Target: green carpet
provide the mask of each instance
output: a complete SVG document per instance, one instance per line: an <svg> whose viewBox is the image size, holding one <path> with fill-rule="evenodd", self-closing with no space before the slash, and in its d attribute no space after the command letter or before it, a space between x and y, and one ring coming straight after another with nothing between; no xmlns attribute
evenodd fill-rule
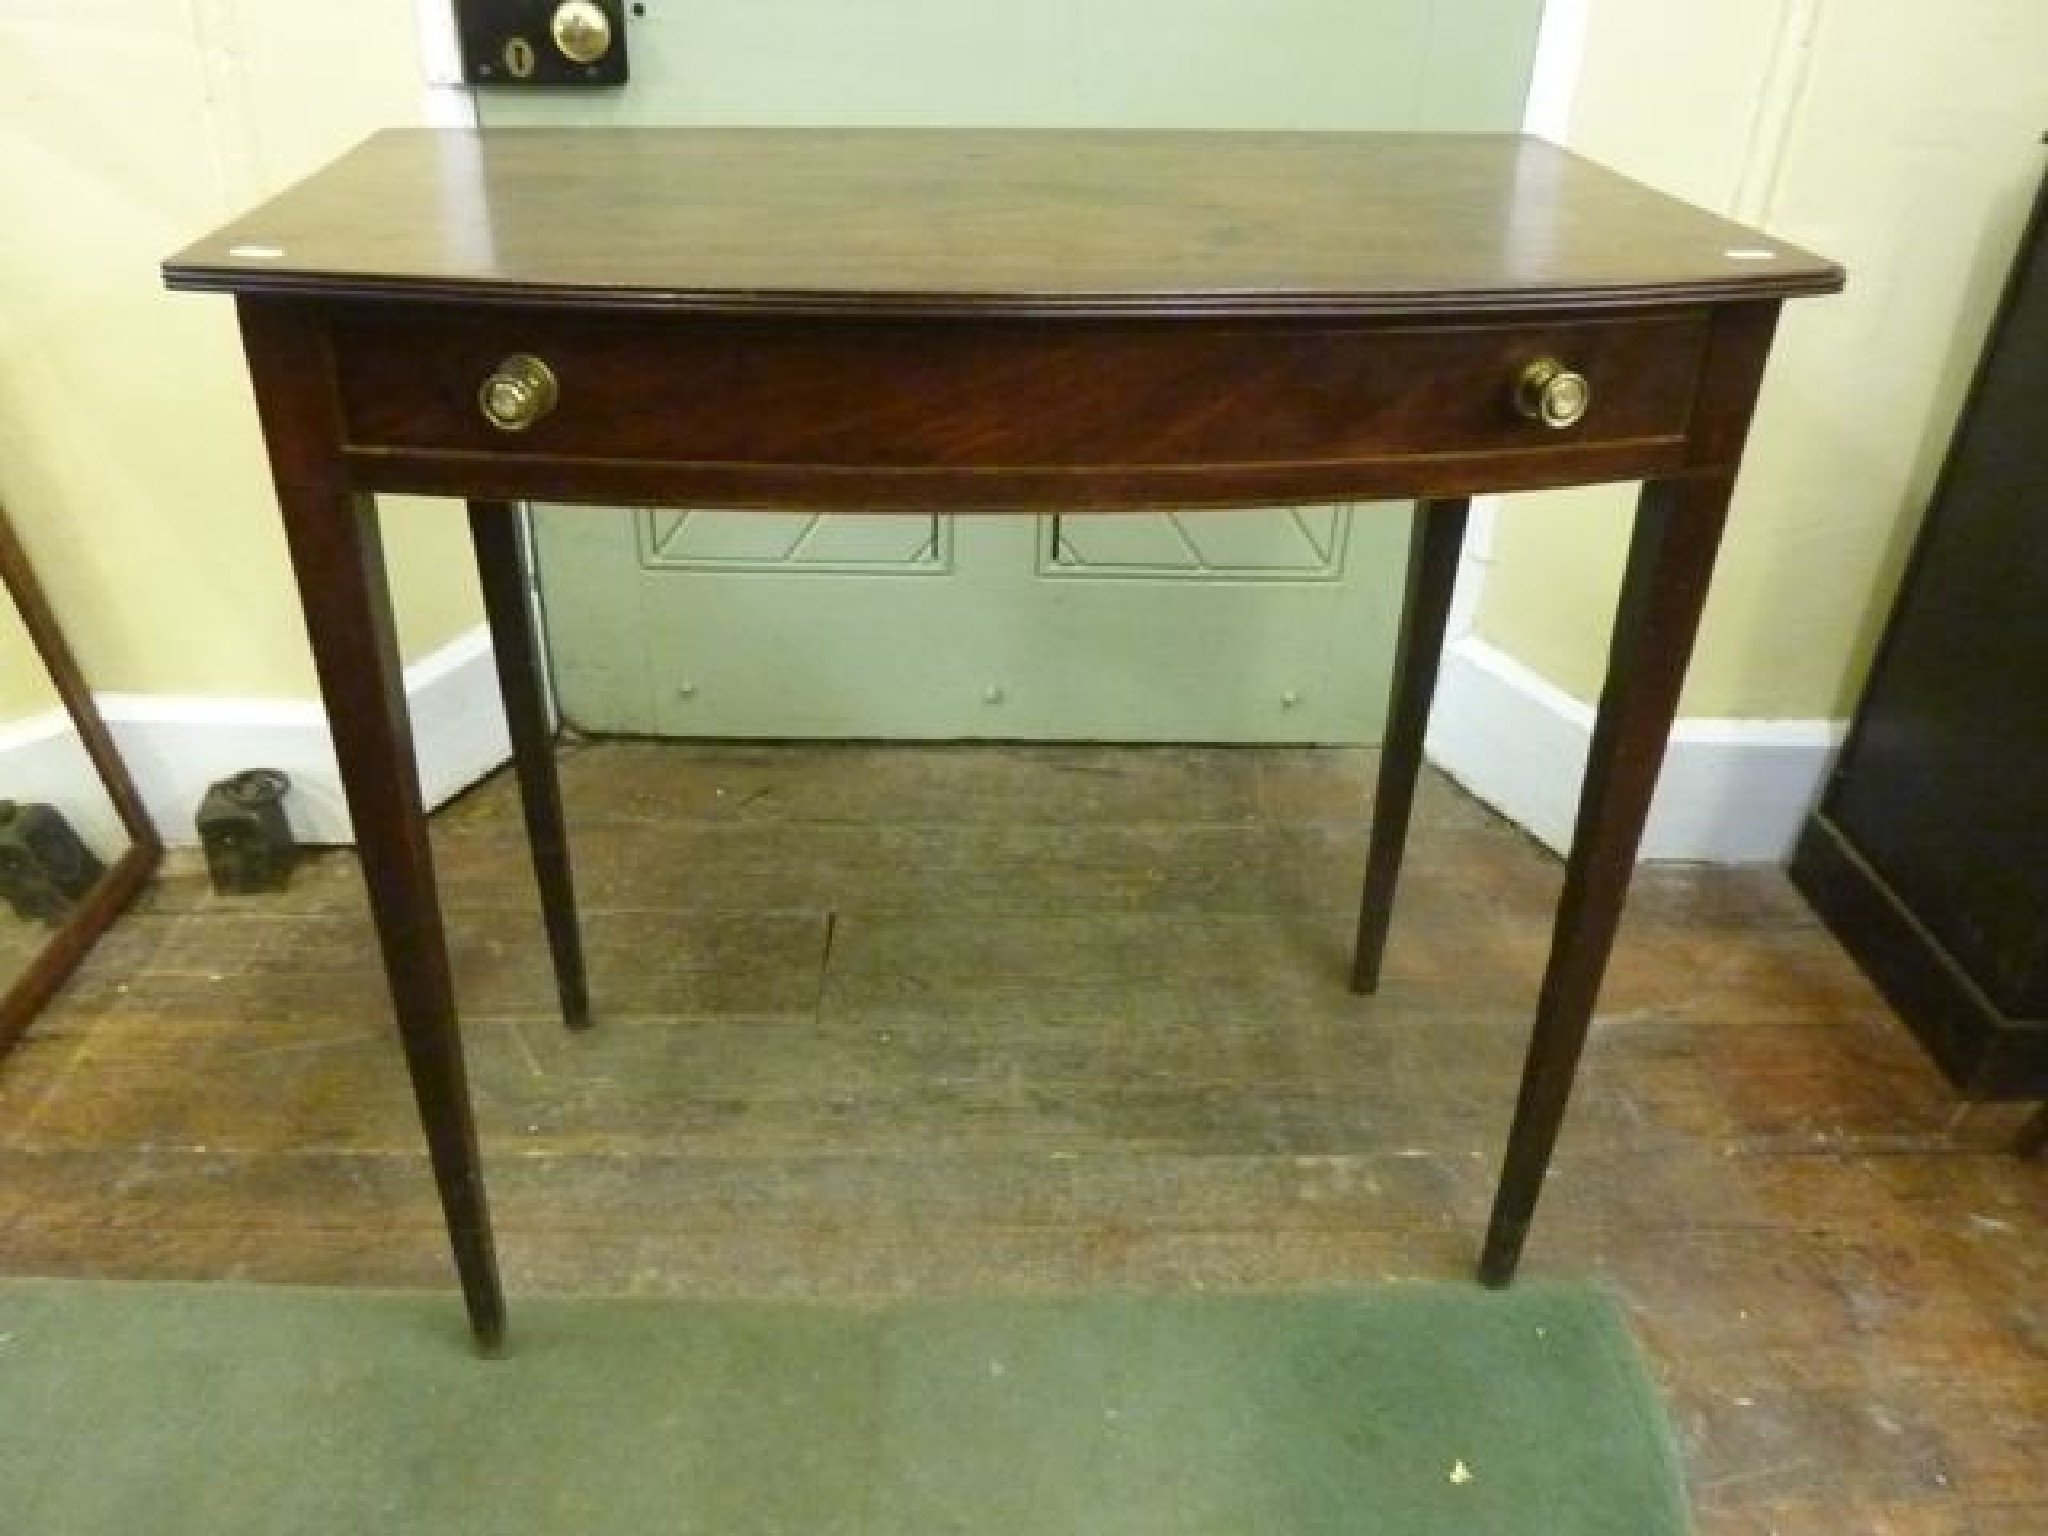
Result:
<svg viewBox="0 0 2048 1536"><path fill-rule="evenodd" d="M277 1288L0 1281L0 1526L11 1536L403 1536L610 1536L954 1536L1671 1536L1687 1529L1676 1456L1653 1392L1617 1310L1597 1294L1566 1288L1394 1287L1345 1296L1118 1298L910 1303L873 1308L516 1299L510 1357L488 1362L471 1355L453 1297Z"/></svg>

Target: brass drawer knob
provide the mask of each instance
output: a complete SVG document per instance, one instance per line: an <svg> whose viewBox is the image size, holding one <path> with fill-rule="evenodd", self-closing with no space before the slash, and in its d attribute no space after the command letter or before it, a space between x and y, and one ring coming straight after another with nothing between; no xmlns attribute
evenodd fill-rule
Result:
<svg viewBox="0 0 2048 1536"><path fill-rule="evenodd" d="M604 9L589 0L567 0L555 7L550 24L552 39L562 55L573 62L586 65L594 64L609 54L613 39L612 24Z"/></svg>
<svg viewBox="0 0 2048 1536"><path fill-rule="evenodd" d="M1519 374L1514 388L1514 405L1519 414L1552 430L1565 430L1581 422L1590 407L1592 394L1588 380L1553 357L1543 357L1528 363Z"/></svg>
<svg viewBox="0 0 2048 1536"><path fill-rule="evenodd" d="M506 432L525 431L550 413L556 407L560 389L555 374L541 358L522 353L509 356L482 382L477 395L480 412L493 427Z"/></svg>

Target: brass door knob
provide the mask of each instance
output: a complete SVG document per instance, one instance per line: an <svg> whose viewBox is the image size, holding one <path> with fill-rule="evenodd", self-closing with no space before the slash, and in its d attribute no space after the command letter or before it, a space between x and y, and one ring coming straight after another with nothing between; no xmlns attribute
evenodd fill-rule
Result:
<svg viewBox="0 0 2048 1536"><path fill-rule="evenodd" d="M521 353L507 357L480 385L477 398L481 413L492 426L506 432L525 431L550 413L559 401L559 386L555 374L541 358Z"/></svg>
<svg viewBox="0 0 2048 1536"><path fill-rule="evenodd" d="M1556 358L1544 357L1528 363L1518 376L1514 390L1514 405L1519 414L1550 429L1564 431L1580 422L1590 407L1592 395L1590 384L1584 376L1569 369Z"/></svg>
<svg viewBox="0 0 2048 1536"><path fill-rule="evenodd" d="M597 63L610 51L613 41L612 23L605 11L591 0L565 0L554 8L550 23L550 32L555 45L563 55L574 63L587 65Z"/></svg>

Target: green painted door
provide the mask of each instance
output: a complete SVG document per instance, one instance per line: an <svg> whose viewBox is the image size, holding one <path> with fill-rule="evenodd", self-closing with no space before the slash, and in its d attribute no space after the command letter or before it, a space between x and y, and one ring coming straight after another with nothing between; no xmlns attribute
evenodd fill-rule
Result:
<svg viewBox="0 0 2048 1536"><path fill-rule="evenodd" d="M1075 517L796 516L692 509L539 507L535 547L563 716L583 730L664 735L1343 742L1378 738L1409 522L1401 506L1346 506ZM633 81L619 92L481 92L485 123L913 124L1291 129L1513 129L1520 124L1543 0L960 0L644 0L629 7Z"/></svg>

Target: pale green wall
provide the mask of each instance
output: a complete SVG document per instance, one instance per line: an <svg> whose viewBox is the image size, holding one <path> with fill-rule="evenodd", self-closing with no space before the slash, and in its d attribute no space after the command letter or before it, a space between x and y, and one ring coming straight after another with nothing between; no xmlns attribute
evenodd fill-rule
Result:
<svg viewBox="0 0 2048 1536"><path fill-rule="evenodd" d="M1956 414L2028 201L2045 164L2039 140L2048 117L2048 7L2039 0L1959 0L1935 9L1917 0L1744 0L1708 7L1690 0L1593 0L1569 136L1574 147L1660 187L1756 223L1845 263L1851 276L1847 295L1788 306L1685 701L1689 717L1836 718L1848 712ZM1480 636L1585 699L1598 687L1629 498L1607 490L1533 499L1503 513L1479 621Z"/></svg>
<svg viewBox="0 0 2048 1536"><path fill-rule="evenodd" d="M1367 120L1427 127L1470 122L1470 102L1520 97L1526 79L1528 23L1540 0L1077 0L665 0L660 24L635 30L632 45L660 86L658 106L642 95L524 95L505 109L527 120L553 116L574 123L659 118L679 122L1343 129ZM1356 40L1369 29L1378 32L1380 58L1362 57ZM1389 70L1382 60L1426 61L1426 67ZM1513 30L1503 42L1488 36L1500 24ZM1438 88L1448 78L1464 82L1455 93Z"/></svg>
<svg viewBox="0 0 2048 1536"><path fill-rule="evenodd" d="M101 690L181 694L311 696L313 683L246 386L230 301L163 292L156 264L177 247L381 125L418 119L424 102L411 0L205 0L66 0L62 6L0 8L0 490L89 676ZM478 621L460 515L406 519L391 543L402 629L414 654Z"/></svg>

